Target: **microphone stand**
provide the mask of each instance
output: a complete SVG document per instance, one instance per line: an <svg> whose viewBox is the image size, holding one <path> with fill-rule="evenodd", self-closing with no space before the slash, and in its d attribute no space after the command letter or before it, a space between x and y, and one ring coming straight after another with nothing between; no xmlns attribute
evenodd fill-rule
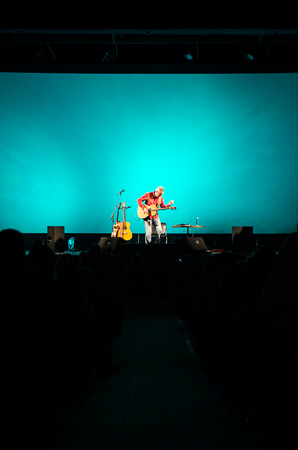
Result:
<svg viewBox="0 0 298 450"><path fill-rule="evenodd" d="M118 203L120 199L121 193L124 191L121 191L118 195L117 201L111 216L110 221L113 220L113 230L114 228L114 213L118 205ZM119 206L120 208L121 203Z"/></svg>

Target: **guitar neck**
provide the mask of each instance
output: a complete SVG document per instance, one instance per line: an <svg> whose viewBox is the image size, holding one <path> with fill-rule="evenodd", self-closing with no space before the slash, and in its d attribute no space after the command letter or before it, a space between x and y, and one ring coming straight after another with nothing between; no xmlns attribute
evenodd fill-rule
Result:
<svg viewBox="0 0 298 450"><path fill-rule="evenodd" d="M156 210L160 211L164 210L173 209L172 207L160 208L151 208L148 206L147 208L151 210L152 211L158 211Z"/></svg>
<svg viewBox="0 0 298 450"><path fill-rule="evenodd" d="M116 223L118 223L119 219L118 221L119 217L119 210L121 207L121 202L120 202L117 213L117 219Z"/></svg>
<svg viewBox="0 0 298 450"><path fill-rule="evenodd" d="M123 202L123 221L125 227L125 212L126 204L127 203Z"/></svg>

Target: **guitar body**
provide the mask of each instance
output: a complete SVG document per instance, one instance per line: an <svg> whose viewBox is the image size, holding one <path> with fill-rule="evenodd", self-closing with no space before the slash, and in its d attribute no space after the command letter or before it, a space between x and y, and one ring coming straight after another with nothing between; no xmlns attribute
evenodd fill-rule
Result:
<svg viewBox="0 0 298 450"><path fill-rule="evenodd" d="M111 236L112 237L117 237L118 232L120 228L120 222L117 220L116 224L113 226L113 230Z"/></svg>
<svg viewBox="0 0 298 450"><path fill-rule="evenodd" d="M137 211L138 216L140 219L144 219L150 216L148 215L150 214L148 214L144 211L143 210L139 205ZM154 206L152 206L151 215L151 216L155 216L157 214L158 210L159 209Z"/></svg>
<svg viewBox="0 0 298 450"><path fill-rule="evenodd" d="M119 225L119 230L117 234L117 237L120 237L127 241L131 239L132 237L132 233L130 229L130 223L128 222L121 222Z"/></svg>
<svg viewBox="0 0 298 450"><path fill-rule="evenodd" d="M132 237L132 233L130 229L130 223L125 221L125 214L126 204L127 203L123 202L123 222L120 222L119 225L119 230L117 234L117 237L120 237L127 241L131 239Z"/></svg>
<svg viewBox="0 0 298 450"><path fill-rule="evenodd" d="M154 217L158 212L171 209L172 210L174 210L178 208L176 207L162 208L158 208L154 205L150 206L146 206L151 212L151 214L146 213L148 212L143 211L143 210L139 205L137 211L138 216L140 219L144 219L150 216Z"/></svg>

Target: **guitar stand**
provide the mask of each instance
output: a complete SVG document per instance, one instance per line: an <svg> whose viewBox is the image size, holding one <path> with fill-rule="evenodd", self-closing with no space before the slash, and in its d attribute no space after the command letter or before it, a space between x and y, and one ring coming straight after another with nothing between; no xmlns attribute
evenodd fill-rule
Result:
<svg viewBox="0 0 298 450"><path fill-rule="evenodd" d="M113 221L113 230L111 236L112 237L122 237L126 240L130 240L132 238L132 234L130 230L129 229L130 224L128 221L128 228L126 227L125 214L125 210L131 208L131 206L127 207L125 202L123 202L123 206L121 208L121 201L119 205L119 207L118 204L119 201L121 193L125 191L123 190L118 193L118 198L115 206L110 219L111 220ZM118 220L119 212L120 209L124 210L123 211L123 222L120 223ZM114 214L117 207L117 205L118 207L116 225L114 223ZM125 227L125 231L123 231L123 226ZM123 237L124 233L127 236Z"/></svg>
<svg viewBox="0 0 298 450"><path fill-rule="evenodd" d="M110 221L113 220L113 227L114 225L114 214L121 196L121 191L118 195L118 198L115 206L111 216ZM121 201L118 208L118 211L121 205ZM118 218L117 216L117 220L118 222Z"/></svg>

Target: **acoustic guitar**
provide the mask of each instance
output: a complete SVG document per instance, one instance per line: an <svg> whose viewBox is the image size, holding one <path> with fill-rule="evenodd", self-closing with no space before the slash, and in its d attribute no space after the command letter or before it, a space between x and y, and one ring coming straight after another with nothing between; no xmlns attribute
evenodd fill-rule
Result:
<svg viewBox="0 0 298 450"><path fill-rule="evenodd" d="M119 218L119 210L121 206L121 201L118 208L117 215L116 224L113 225L113 230L111 236L112 237L117 237L118 232L120 228L120 221L118 220Z"/></svg>
<svg viewBox="0 0 298 450"><path fill-rule="evenodd" d="M120 237L127 241L131 239L132 237L132 233L130 229L130 223L125 221L125 214L126 204L127 203L123 202L123 222L120 222L119 225L119 229L117 235L117 237Z"/></svg>
<svg viewBox="0 0 298 450"><path fill-rule="evenodd" d="M147 206L148 212L143 210L139 205L137 211L138 216L140 219L144 219L150 216L151 215L152 217L156 215L158 212L168 210L176 210L177 208L176 206L172 207L162 208L157 208L155 205L151 207L146 205L145 204L146 208Z"/></svg>

